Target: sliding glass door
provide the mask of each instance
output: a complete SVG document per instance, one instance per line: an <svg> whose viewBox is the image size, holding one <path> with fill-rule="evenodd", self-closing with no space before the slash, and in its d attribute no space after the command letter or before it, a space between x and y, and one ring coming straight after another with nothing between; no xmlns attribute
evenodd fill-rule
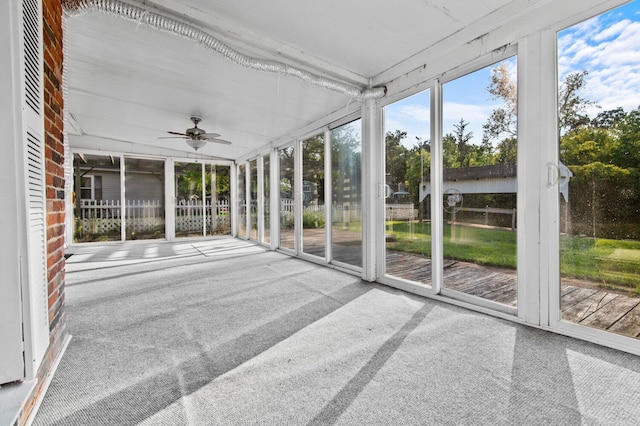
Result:
<svg viewBox="0 0 640 426"><path fill-rule="evenodd" d="M330 133L331 143L331 234L331 252L330 259L332 263L338 262L362 268L362 172L361 163L362 159L361 120L359 119L332 129Z"/></svg>
<svg viewBox="0 0 640 426"><path fill-rule="evenodd" d="M73 203L73 242L110 241L120 241L122 237L122 219L123 215L121 201L121 167L120 156L106 155L90 155L76 152L73 156L73 178L74 182Z"/></svg>
<svg viewBox="0 0 640 426"><path fill-rule="evenodd" d="M246 173L246 165L241 163L238 167L237 180L237 219L238 236L242 238L248 238L247 229L247 220L248 208L247 204Z"/></svg>
<svg viewBox="0 0 640 426"><path fill-rule="evenodd" d="M262 242L269 245L271 241L271 232L270 227L271 225L270 208L271 185L270 172L271 163L269 154L262 156L262 214L263 220L262 224L263 228L262 237Z"/></svg>
<svg viewBox="0 0 640 426"><path fill-rule="evenodd" d="M442 86L443 132L442 143L443 293L477 303L481 299L513 308L517 307L517 133L517 57L511 57L447 82Z"/></svg>
<svg viewBox="0 0 640 426"><path fill-rule="evenodd" d="M302 244L303 252L309 254L320 257L325 257L326 239L325 227L326 223L325 210L325 143L324 132L306 139L301 143L302 159Z"/></svg>
<svg viewBox="0 0 640 426"><path fill-rule="evenodd" d="M559 162L554 170L559 206L560 288L552 297L559 299L552 317L565 323L588 327L594 333L603 331L636 339L640 337L640 86L633 78L640 74L640 45L629 42L628 29L640 26L640 2L636 1L558 32L558 82Z"/></svg>
<svg viewBox="0 0 640 426"><path fill-rule="evenodd" d="M165 201L164 193L165 189L164 160L159 160L125 157L125 181L124 185L125 197L125 224L127 240L142 239L159 239L165 237Z"/></svg>
<svg viewBox="0 0 640 426"><path fill-rule="evenodd" d="M192 163L174 162L175 190L175 235L177 238L186 237L202 236L205 229L205 216L206 214L203 193L203 175L202 170L204 166L200 163Z"/></svg>
<svg viewBox="0 0 640 426"><path fill-rule="evenodd" d="M256 159L249 161L249 191L248 195L249 199L250 231L249 238L255 241L258 239L258 163Z"/></svg>
<svg viewBox="0 0 640 426"><path fill-rule="evenodd" d="M385 120L384 138L385 180L384 226L385 232L385 275L391 277L430 286L432 281L431 236L432 229L430 204L431 196L430 160L431 156L430 131L430 90L425 90L386 106L384 110Z"/></svg>
<svg viewBox="0 0 640 426"><path fill-rule="evenodd" d="M279 194L280 198L279 209L279 247L291 250L295 250L295 219L294 198L295 184L294 169L295 159L294 154L295 152L293 144L278 150L279 176Z"/></svg>
<svg viewBox="0 0 640 426"><path fill-rule="evenodd" d="M518 140L517 58L506 53L504 59L433 84L431 88L384 106L385 126L384 130L385 186L384 220L385 238L385 281L407 288L406 282L417 286L420 293L435 293L512 314L516 313L518 294L517 288L518 184L517 152ZM432 117L438 118L437 126L432 128Z"/></svg>

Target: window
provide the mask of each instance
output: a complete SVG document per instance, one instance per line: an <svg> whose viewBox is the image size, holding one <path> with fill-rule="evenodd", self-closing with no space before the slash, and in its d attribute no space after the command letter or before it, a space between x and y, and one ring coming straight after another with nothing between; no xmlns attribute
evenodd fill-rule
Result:
<svg viewBox="0 0 640 426"><path fill-rule="evenodd" d="M81 176L80 196L82 200L94 200L95 198L94 176L90 175Z"/></svg>

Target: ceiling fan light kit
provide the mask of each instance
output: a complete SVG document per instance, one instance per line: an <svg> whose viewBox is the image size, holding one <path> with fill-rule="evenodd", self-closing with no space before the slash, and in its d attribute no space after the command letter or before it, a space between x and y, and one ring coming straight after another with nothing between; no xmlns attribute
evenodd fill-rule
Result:
<svg viewBox="0 0 640 426"><path fill-rule="evenodd" d="M186 141L188 145L197 151L199 149L205 146L206 144L206 140L198 139L187 139Z"/></svg>

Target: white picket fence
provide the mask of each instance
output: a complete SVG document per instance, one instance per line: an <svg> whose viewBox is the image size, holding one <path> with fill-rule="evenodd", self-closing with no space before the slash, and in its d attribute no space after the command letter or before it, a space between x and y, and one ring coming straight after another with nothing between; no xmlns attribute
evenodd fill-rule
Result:
<svg viewBox="0 0 640 426"><path fill-rule="evenodd" d="M217 229L228 228L230 223L229 206L229 201L218 201L214 207L209 202L205 205L199 200L195 200L176 205L175 210L176 223L175 223L176 233L193 231L197 232L202 230L204 218L207 229ZM76 229L85 234L107 234L120 232L123 210L119 200L81 200L80 211L76 218ZM124 210L126 221L127 231L139 233L155 231L164 227L164 209L159 200L127 200Z"/></svg>
<svg viewBox="0 0 640 426"><path fill-rule="evenodd" d="M229 200L218 201L214 207L208 202L204 205L201 200L195 200L182 203L177 205L175 209L175 223L176 233L185 232L195 232L202 231L203 223L203 218L207 229L217 229L230 228L230 218Z"/></svg>

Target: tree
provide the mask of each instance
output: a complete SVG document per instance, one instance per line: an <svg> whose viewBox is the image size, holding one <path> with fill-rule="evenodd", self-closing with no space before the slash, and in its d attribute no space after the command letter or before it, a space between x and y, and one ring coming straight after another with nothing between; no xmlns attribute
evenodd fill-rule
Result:
<svg viewBox="0 0 640 426"><path fill-rule="evenodd" d="M498 143L495 158L496 163L508 163L517 161L517 138L513 137L505 139Z"/></svg>
<svg viewBox="0 0 640 426"><path fill-rule="evenodd" d="M492 99L496 100L500 99L504 102L503 106L496 108L492 113L483 127L484 138L490 140L499 138L503 136L514 139L517 137L517 85L510 77L506 63L502 63L492 70L491 82L487 88L488 92L492 95Z"/></svg>
<svg viewBox="0 0 640 426"><path fill-rule="evenodd" d="M392 190L397 191L399 183L404 183L407 169L407 161L408 149L400 143L406 138L408 132L397 130L394 132L387 132L385 138L385 157L386 163L385 170L387 178L387 184L391 186Z"/></svg>
<svg viewBox="0 0 640 426"><path fill-rule="evenodd" d="M620 135L617 150L613 155L613 163L624 168L640 168L640 107L628 113L619 125Z"/></svg>
<svg viewBox="0 0 640 426"><path fill-rule="evenodd" d="M355 127L348 125L331 130L332 172L332 192L333 202L344 202L348 201L355 202L360 199L361 177L361 143L360 136L355 134Z"/></svg>
<svg viewBox="0 0 640 426"><path fill-rule="evenodd" d="M321 205L324 203L325 155L325 145L324 134L318 134L307 139L302 142L302 165L304 198L305 204L313 202ZM306 183L311 184L311 193L305 187Z"/></svg>
<svg viewBox="0 0 640 426"><path fill-rule="evenodd" d="M470 122L465 122L463 118L461 118L459 123L455 124L454 127L455 132L453 136L456 144L458 157L457 160L459 167L469 167L471 158L472 148L469 143L473 136L473 132L465 132L467 126Z"/></svg>
<svg viewBox="0 0 640 426"><path fill-rule="evenodd" d="M617 129L627 116L622 107L619 107L614 109L601 112L593 119L591 121L591 125L595 127L609 129Z"/></svg>
<svg viewBox="0 0 640 426"><path fill-rule="evenodd" d="M595 162L600 162L605 164L612 163L612 157L616 149L617 142L608 129L589 126L583 126L570 131L561 138L560 147L560 157L563 162L568 165L585 165Z"/></svg>
<svg viewBox="0 0 640 426"><path fill-rule="evenodd" d="M573 72L567 75L561 85L559 90L558 109L558 122L562 134L568 131L590 123L590 119L586 114L586 108L591 105L597 105L597 103L581 96L580 93L586 85L586 77L588 73L587 69L579 72Z"/></svg>
<svg viewBox="0 0 640 426"><path fill-rule="evenodd" d="M457 146L455 138L452 134L446 134L443 138L443 167L448 168L459 167L458 162L457 164L458 156Z"/></svg>
<svg viewBox="0 0 640 426"><path fill-rule="evenodd" d="M428 140L423 142L419 138L418 141L409 152L407 163L407 170L405 175L405 179L408 185L406 190L409 192L413 203L416 204L419 202L419 196L420 186L426 176L427 178L430 173L430 163L431 159L430 152L430 145Z"/></svg>

